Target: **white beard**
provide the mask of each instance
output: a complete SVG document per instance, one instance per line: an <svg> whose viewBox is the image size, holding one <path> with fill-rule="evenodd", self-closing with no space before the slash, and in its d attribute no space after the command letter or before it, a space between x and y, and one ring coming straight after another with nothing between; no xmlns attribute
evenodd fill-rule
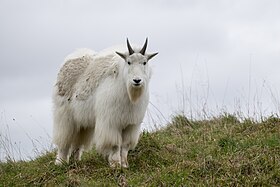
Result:
<svg viewBox="0 0 280 187"><path fill-rule="evenodd" d="M142 86L137 87L133 87L131 84L127 89L130 101L134 104L136 104L141 97L144 91L144 87Z"/></svg>

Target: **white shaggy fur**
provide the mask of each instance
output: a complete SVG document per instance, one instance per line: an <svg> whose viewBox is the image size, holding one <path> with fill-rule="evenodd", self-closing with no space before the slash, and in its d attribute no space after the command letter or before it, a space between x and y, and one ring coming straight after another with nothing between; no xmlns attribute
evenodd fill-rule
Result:
<svg viewBox="0 0 280 187"><path fill-rule="evenodd" d="M149 99L149 91L148 86L151 74L147 61L157 54L155 53L149 55L135 49L132 54L119 51L117 55L113 49L108 50L98 53L88 49L81 49L66 57L65 62L60 71L54 89L53 97L54 111L53 142L57 145L58 149L56 164L60 164L65 161L68 162L69 156L73 153L75 159L80 160L83 150L88 149L94 144L98 152L108 157L109 164L113 167L119 165L123 167L128 167L127 156L129 150L134 148L138 142L140 131L140 126L145 114Z"/></svg>

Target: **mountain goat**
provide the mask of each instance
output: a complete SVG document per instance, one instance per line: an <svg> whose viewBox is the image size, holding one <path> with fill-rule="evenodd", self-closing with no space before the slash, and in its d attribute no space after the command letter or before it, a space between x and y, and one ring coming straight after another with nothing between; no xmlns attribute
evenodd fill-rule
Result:
<svg viewBox="0 0 280 187"><path fill-rule="evenodd" d="M54 111L53 141L56 145L58 149L57 156L55 163L59 165L63 162L68 162L72 152L74 159L80 160L83 151L89 149L93 143L97 151L107 157L110 166L115 167L119 165L122 167L128 167L127 157L128 151L134 148L138 142L140 131L140 126L145 114L149 100L149 90L148 86L151 75L148 61L158 53L146 54L147 42L147 38L144 45L141 49L133 49L127 38L127 44L128 52L123 51L107 50L96 53L88 49L77 51L66 58L65 62L59 72L53 95Z"/></svg>

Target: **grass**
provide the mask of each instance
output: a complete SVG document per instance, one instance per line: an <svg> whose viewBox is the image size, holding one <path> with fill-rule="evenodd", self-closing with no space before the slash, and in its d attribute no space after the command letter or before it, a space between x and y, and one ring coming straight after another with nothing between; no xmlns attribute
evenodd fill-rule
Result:
<svg viewBox="0 0 280 187"><path fill-rule="evenodd" d="M272 116L260 122L255 122L249 119L240 121L233 115L226 114L209 120L193 121L181 115L174 117L171 123L161 130L151 133L146 132L142 133L139 144L136 149L129 153L129 157L130 169L113 169L109 168L107 162L94 151L84 154L81 162L76 163L72 162L59 167L54 165L55 152L51 152L34 160L26 162L26 161L0 163L0 186L116 186L227 186L280 186L280 119Z"/></svg>

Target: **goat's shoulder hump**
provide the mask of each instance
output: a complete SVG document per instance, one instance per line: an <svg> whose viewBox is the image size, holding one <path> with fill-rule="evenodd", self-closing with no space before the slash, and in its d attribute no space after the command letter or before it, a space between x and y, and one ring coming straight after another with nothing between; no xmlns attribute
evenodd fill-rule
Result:
<svg viewBox="0 0 280 187"><path fill-rule="evenodd" d="M58 94L62 96L70 96L70 98L73 91L73 87L79 78L85 71L88 66L93 59L93 56L85 54L85 55L73 57L71 58L67 57L64 64L63 65L58 74L57 82L56 84L58 88Z"/></svg>

